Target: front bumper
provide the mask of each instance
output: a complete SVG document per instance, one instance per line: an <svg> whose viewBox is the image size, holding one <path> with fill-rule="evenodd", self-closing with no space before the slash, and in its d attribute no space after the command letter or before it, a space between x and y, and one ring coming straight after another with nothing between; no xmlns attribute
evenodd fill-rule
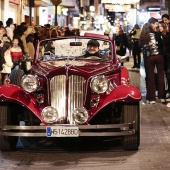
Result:
<svg viewBox="0 0 170 170"><path fill-rule="evenodd" d="M65 125L67 124L62 125L58 125L58 124L52 126L62 126L66 127L70 126L75 127L75 126L78 127L79 131L79 133L78 137L85 136L99 136L103 137L106 136L122 136L131 135L135 134L135 122L132 123L120 124L98 125ZM49 126L17 126L3 125L5 126L0 126L0 136L11 136L30 137L47 137L47 135L46 128Z"/></svg>

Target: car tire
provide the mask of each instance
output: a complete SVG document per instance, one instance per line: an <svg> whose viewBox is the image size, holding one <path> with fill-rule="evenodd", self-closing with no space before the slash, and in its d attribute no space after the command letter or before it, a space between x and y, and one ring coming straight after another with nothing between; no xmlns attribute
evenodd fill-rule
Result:
<svg viewBox="0 0 170 170"><path fill-rule="evenodd" d="M13 115L12 113L12 108L9 107L5 104L1 104L0 107L0 124L1 126L6 125L16 125L18 124L17 118L14 113ZM10 151L15 149L18 141L18 137L12 136L0 136L0 150L5 151Z"/></svg>
<svg viewBox="0 0 170 170"><path fill-rule="evenodd" d="M140 106L139 102L135 104L126 104L123 106L122 119L122 123L130 123L134 121L135 121L135 134L131 135L125 136L122 137L122 145L125 150L138 150L138 149L140 142Z"/></svg>

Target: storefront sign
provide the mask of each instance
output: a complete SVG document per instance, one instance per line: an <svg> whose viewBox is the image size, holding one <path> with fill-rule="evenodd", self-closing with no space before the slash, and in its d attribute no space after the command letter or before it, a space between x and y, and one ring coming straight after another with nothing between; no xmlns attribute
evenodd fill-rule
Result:
<svg viewBox="0 0 170 170"><path fill-rule="evenodd" d="M34 6L39 7L48 7L50 5L50 1L48 0L35 0L30 2L34 3Z"/></svg>
<svg viewBox="0 0 170 170"><path fill-rule="evenodd" d="M59 5L64 6L75 6L76 4L76 0L62 0L61 4Z"/></svg>
<svg viewBox="0 0 170 170"><path fill-rule="evenodd" d="M13 3L19 5L20 4L20 0L9 0L10 3Z"/></svg>
<svg viewBox="0 0 170 170"><path fill-rule="evenodd" d="M106 3L119 4L135 4L139 2L141 0L102 0L101 3Z"/></svg>
<svg viewBox="0 0 170 170"><path fill-rule="evenodd" d="M147 11L160 11L160 7L158 6L153 7L155 6L151 7L147 7Z"/></svg>
<svg viewBox="0 0 170 170"><path fill-rule="evenodd" d="M129 11L129 10L131 7L131 5L119 5L109 4L105 4L105 9L106 9L110 12L125 12Z"/></svg>

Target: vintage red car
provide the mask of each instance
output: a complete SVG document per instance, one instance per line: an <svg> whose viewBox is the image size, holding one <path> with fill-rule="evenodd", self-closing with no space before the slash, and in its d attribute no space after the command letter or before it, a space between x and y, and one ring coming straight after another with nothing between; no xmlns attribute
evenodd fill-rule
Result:
<svg viewBox="0 0 170 170"><path fill-rule="evenodd" d="M32 64L32 68L30 74L26 74L22 77L16 71L13 84L3 85L0 86L0 150L14 150L19 137L45 137L49 138L68 137L81 138L82 136L91 137L116 137L121 138L123 148L126 150L137 150L140 143L140 106L141 94L138 88L130 84L128 70L122 66L120 60L116 57L114 41L105 36L94 34L87 34L83 36L59 37L51 39L42 40L37 43L36 53ZM91 52L92 56L86 56L87 50L87 45L91 39L98 42L100 56L97 56Z"/></svg>

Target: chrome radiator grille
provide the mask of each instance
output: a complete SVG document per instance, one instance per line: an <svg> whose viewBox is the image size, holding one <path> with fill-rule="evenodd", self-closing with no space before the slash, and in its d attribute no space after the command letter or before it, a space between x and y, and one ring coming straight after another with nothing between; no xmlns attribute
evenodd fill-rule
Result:
<svg viewBox="0 0 170 170"><path fill-rule="evenodd" d="M74 75L69 76L68 83L68 85L66 85L67 81L66 83L67 80L65 75L60 75L52 78L50 83L51 101L51 106L57 109L59 114L59 117L68 117L70 123L73 123L72 112L75 108L80 107L82 107L84 104L84 96L85 84L85 80L84 78L80 76ZM67 88L69 89L66 89Z"/></svg>

